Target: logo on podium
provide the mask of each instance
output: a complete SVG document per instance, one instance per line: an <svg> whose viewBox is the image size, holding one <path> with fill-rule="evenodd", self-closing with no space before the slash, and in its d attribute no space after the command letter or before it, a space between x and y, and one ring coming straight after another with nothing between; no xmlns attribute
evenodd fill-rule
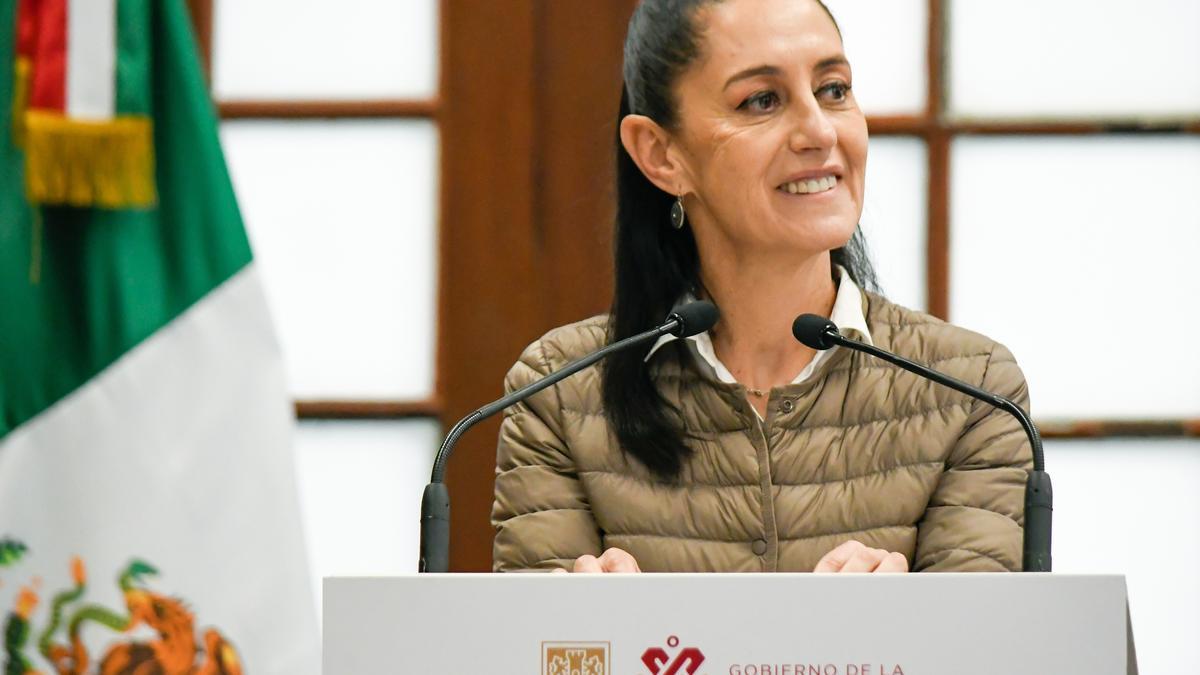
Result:
<svg viewBox="0 0 1200 675"><path fill-rule="evenodd" d="M698 648L686 647L680 650L672 657L661 647L653 647L646 650L641 657L643 663L651 675L695 675L706 658ZM679 646L680 642L677 636L671 635L667 640L667 647L673 650Z"/></svg>
<svg viewBox="0 0 1200 675"><path fill-rule="evenodd" d="M610 646L608 642L542 642L542 675L609 675L608 663Z"/></svg>

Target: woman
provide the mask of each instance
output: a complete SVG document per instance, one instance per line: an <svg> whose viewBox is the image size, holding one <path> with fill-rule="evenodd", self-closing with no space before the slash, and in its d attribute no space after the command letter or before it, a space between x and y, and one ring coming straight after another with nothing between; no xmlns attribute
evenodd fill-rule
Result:
<svg viewBox="0 0 1200 675"><path fill-rule="evenodd" d="M862 208L868 137L865 118L855 102L839 29L818 0L644 0L631 20L625 48L625 89L619 123L615 301L610 315L558 328L530 346L510 372L505 386L517 388L590 351L658 324L675 304L691 296L712 299L723 315L711 332L687 339L665 338L647 350L615 356L509 410L501 431L496 482L494 568L499 571L538 569L585 572L686 571L782 571L867 572L1019 570L1023 488L1032 453L1018 424L1005 413L858 353L837 349L818 354L794 340L789 326L801 312L828 316L847 333L1028 405L1024 379L1008 350L986 338L891 303L876 293L857 227Z"/></svg>

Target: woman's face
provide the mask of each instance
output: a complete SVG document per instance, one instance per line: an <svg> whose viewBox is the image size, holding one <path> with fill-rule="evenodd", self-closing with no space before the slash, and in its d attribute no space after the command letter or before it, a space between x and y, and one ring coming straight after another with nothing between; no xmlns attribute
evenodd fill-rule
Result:
<svg viewBox="0 0 1200 675"><path fill-rule="evenodd" d="M727 0L702 7L695 20L700 31L701 55L679 78L675 90L679 122L672 135L686 187L685 207L700 242L717 239L741 249L810 254L842 246L852 236L861 214L867 147L866 122L850 91L851 74L836 27L818 3L805 0Z"/></svg>

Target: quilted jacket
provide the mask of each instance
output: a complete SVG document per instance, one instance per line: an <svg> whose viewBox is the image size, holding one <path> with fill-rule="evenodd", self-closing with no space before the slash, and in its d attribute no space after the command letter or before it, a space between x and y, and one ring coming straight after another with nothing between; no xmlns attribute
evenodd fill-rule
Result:
<svg viewBox="0 0 1200 675"><path fill-rule="evenodd" d="M721 383L695 352L692 340L668 343L650 362L652 377L665 397L680 409L692 452L676 482L662 482L620 448L603 414L599 369L588 369L508 409L500 431L493 510L495 571L570 568L577 557L617 546L633 554L644 572L810 571L824 554L847 539L906 555L913 571L1018 571L1021 566L1024 479L1032 464L1031 448L1018 423L1008 414L863 354L840 348L805 382L772 389L765 420L760 422L740 385ZM982 336L864 292L865 315L874 344L1007 397L1029 410L1024 377L1007 348ZM553 330L527 348L505 378L510 392L605 344L607 319L601 316Z"/></svg>

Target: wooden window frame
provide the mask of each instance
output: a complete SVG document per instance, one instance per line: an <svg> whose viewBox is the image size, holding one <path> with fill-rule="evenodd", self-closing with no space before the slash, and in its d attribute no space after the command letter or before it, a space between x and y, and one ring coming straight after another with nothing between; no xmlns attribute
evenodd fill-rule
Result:
<svg viewBox="0 0 1200 675"><path fill-rule="evenodd" d="M612 219L605 184L610 140L597 149L595 132L612 118L581 117L595 105L615 113L614 83L619 81L620 38L636 0L580 5L542 0L507 0L503 3L480 3L475 0L439 0L439 91L432 99L349 101L217 101L222 119L398 118L431 120L438 126L440 151L437 343L434 396L417 401L296 400L296 415L303 419L375 419L440 418L445 426L499 394L501 378L523 347L547 329L605 310L612 282L604 243L579 234ZM947 115L945 90L946 0L928 0L927 101L922 115L867 117L872 136L917 137L926 144L928 161L926 273L928 311L949 320L951 145L956 138L974 135L1099 136L1116 133L1200 134L1200 116L1173 123L1115 121L958 121ZM490 420L462 440L447 474L456 512L450 566L457 571L490 570L491 530L489 522L497 420ZM1175 437L1200 438L1200 418L1135 421L1100 418L1037 422L1046 438ZM212 69L213 0L188 0L206 73ZM457 198L447 186L471 186L471 199Z"/></svg>
<svg viewBox="0 0 1200 675"><path fill-rule="evenodd" d="M872 134L918 136L924 138L928 148L927 303L929 313L950 321L950 225L949 208L951 171L950 160L951 146L956 138L973 135L1000 136L1100 136L1119 133L1174 133L1200 136L1200 116L1191 116L1181 121L1169 123L1120 120L1083 122L1070 120L1037 122L996 120L956 121L950 117L946 106L945 51L947 43L946 0L928 0L928 21L927 50L928 86L926 110L923 116L868 118L868 126ZM1043 437L1060 439L1118 437L1200 437L1200 418L1147 420L1086 419L1038 421Z"/></svg>
<svg viewBox="0 0 1200 675"><path fill-rule="evenodd" d="M1200 117L1172 123L1115 121L1048 121L1044 122L980 121L960 122L950 119L945 108L945 0L928 0L927 68L927 103L923 115L868 117L868 126L872 136L918 137L926 144L928 161L926 278L928 312L949 320L950 223L949 218L950 149L954 139L966 135L1010 136L1021 135L1078 135L1095 136L1117 133L1172 133L1200 135ZM354 100L256 100L217 101L221 119L309 119L382 118L439 120L440 100L436 97L428 99ZM437 417L445 410L437 393L429 399L409 401L299 400L295 405L298 417L320 419ZM1117 436L1200 436L1200 419L1133 421L1098 419L1045 424L1050 438ZM205 70L211 76L213 45L213 0L188 0Z"/></svg>

